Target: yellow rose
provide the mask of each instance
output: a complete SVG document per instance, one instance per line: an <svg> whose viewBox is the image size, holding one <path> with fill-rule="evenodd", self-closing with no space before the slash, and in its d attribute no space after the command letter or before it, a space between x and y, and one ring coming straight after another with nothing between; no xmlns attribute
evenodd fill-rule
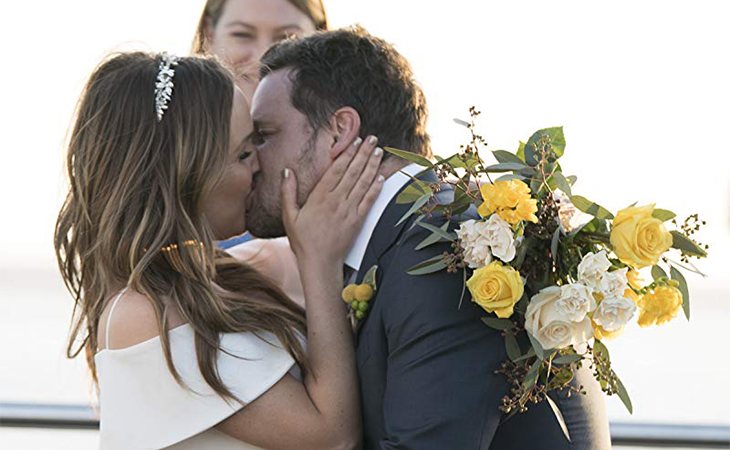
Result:
<svg viewBox="0 0 730 450"><path fill-rule="evenodd" d="M659 286L639 299L638 304L640 311L638 322L640 326L645 327L655 324L659 325L672 319L676 316L682 305L682 294L678 289L672 286Z"/></svg>
<svg viewBox="0 0 730 450"><path fill-rule="evenodd" d="M529 186L520 180L514 179L513 180L501 181L491 184L485 184L481 185L480 190L484 202L478 207L478 212L482 217L486 217L495 212L503 219L512 225L524 220L536 223L538 220L535 214L537 211L537 201L531 198Z"/></svg>
<svg viewBox="0 0 730 450"><path fill-rule="evenodd" d="M519 301L523 294L524 288L519 272L509 266L503 266L499 261L495 261L490 264L476 270L467 282L467 286L472 296L473 300L488 312L494 312L500 318L509 318L513 313L514 305Z"/></svg>
<svg viewBox="0 0 730 450"><path fill-rule="evenodd" d="M640 268L655 265L660 257L664 253L671 247L673 240L672 235L666 230L662 221L652 216L654 204L641 207L629 207L618 212L613 222L610 237L610 241L614 251L622 262L635 268Z"/></svg>

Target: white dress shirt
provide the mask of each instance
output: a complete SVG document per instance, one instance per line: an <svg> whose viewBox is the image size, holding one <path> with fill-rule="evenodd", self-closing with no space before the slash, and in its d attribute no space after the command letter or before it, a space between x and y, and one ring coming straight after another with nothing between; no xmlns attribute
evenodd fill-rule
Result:
<svg viewBox="0 0 730 450"><path fill-rule="evenodd" d="M364 222L361 230L345 259L345 264L357 273L360 269L363 258L373 232L383 213L390 202L405 185L412 181L411 177L416 175L424 170L422 166L412 163L397 172L384 181L383 187L379 195L368 214Z"/></svg>

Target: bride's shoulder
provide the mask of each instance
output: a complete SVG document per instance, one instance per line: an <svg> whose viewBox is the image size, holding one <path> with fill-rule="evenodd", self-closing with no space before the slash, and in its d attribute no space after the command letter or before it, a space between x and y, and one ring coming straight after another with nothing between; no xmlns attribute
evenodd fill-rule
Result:
<svg viewBox="0 0 730 450"><path fill-rule="evenodd" d="M160 335L160 331L155 311L153 300L143 294L127 288L125 291L115 294L107 301L99 321L97 335L98 349L109 349L114 350L123 349L147 341ZM184 323L183 319L176 313L169 311L169 327L174 327Z"/></svg>

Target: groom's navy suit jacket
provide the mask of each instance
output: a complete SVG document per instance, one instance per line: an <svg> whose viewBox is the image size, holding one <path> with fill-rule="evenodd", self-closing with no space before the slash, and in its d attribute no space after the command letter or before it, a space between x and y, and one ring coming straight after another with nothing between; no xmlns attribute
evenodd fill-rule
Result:
<svg viewBox="0 0 730 450"><path fill-rule="evenodd" d="M398 205L393 199L379 220L364 255L357 278L358 283L371 266L377 265L377 291L366 318L359 323L356 333L356 351L363 409L365 449L454 450L551 449L609 449L610 445L602 394L589 373L579 373L575 385L583 384L589 395L555 396L567 424L572 443L568 442L548 404L531 405L527 412L507 418L498 409L508 388L504 375L493 373L506 358L504 340L499 332L488 327L480 319L487 314L472 301L467 290L459 308L464 281L464 272L411 276L405 272L414 265L450 249L450 243L439 243L416 252L415 247L432 233L414 224L415 217L395 225L411 205ZM435 175L428 172L420 177L435 182ZM443 225L443 219L427 219L437 226Z"/></svg>

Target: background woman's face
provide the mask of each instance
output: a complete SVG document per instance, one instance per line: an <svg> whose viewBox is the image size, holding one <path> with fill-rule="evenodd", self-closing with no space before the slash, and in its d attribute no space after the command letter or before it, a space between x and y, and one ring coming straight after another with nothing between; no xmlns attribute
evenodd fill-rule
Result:
<svg viewBox="0 0 730 450"><path fill-rule="evenodd" d="M234 95L231 119L230 144L222 178L205 201L203 210L211 226L216 239L225 239L243 233L246 229L246 213L252 189L252 178L259 170L258 156L255 147L249 142L253 127L248 104L240 90L236 87Z"/></svg>
<svg viewBox="0 0 730 450"><path fill-rule="evenodd" d="M257 63L268 48L278 41L292 36L299 37L314 33L315 24L302 12L286 0L227 0L220 18L213 28L208 30L210 46L208 51L220 58L238 73L242 73L256 80L258 70ZM238 85L243 89L245 94L250 94L254 91L251 87L255 82L243 82Z"/></svg>

